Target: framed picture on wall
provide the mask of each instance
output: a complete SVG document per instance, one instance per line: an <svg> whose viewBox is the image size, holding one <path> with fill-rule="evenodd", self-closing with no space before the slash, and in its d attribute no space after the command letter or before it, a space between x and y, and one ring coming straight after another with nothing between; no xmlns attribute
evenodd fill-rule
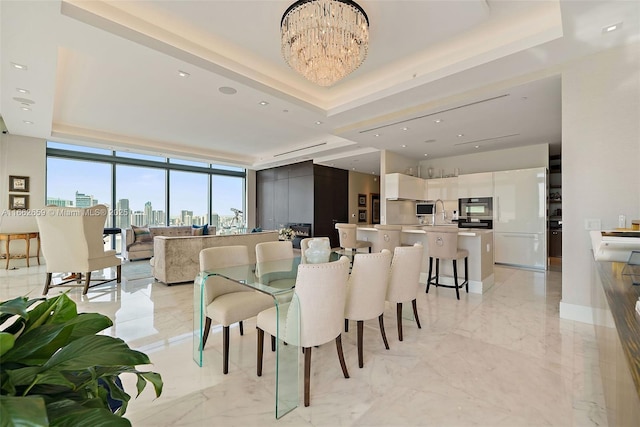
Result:
<svg viewBox="0 0 640 427"><path fill-rule="evenodd" d="M19 176L9 176L9 191L16 192L29 192L29 177Z"/></svg>
<svg viewBox="0 0 640 427"><path fill-rule="evenodd" d="M360 210L359 211L358 218L358 222L362 223L367 221L367 211L362 209Z"/></svg>
<svg viewBox="0 0 640 427"><path fill-rule="evenodd" d="M371 223L374 224L379 224L380 222L380 198L379 194L371 194Z"/></svg>
<svg viewBox="0 0 640 427"><path fill-rule="evenodd" d="M367 203L367 196L364 194L358 194L358 207L366 207Z"/></svg>
<svg viewBox="0 0 640 427"><path fill-rule="evenodd" d="M9 209L14 210L25 210L29 208L29 196L25 195L9 195Z"/></svg>

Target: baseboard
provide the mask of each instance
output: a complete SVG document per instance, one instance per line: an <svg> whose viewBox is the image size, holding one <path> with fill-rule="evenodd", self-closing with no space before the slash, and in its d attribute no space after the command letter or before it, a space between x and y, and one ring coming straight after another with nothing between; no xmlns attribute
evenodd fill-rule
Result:
<svg viewBox="0 0 640 427"><path fill-rule="evenodd" d="M566 303L561 301L559 305L559 317L563 319L571 320L589 324L600 324L604 326L611 327L615 326L610 311L592 307ZM594 320L599 318L598 323Z"/></svg>

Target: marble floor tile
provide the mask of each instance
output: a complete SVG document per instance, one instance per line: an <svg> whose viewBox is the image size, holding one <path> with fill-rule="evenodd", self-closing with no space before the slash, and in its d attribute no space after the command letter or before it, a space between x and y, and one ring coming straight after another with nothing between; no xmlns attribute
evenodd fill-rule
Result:
<svg viewBox="0 0 640 427"><path fill-rule="evenodd" d="M483 295L462 293L458 301L452 288L431 288L427 295L423 284L416 298L422 329L418 328L409 304L403 311L404 341L398 341L395 305L387 304L384 319L390 350L384 348L376 318L364 324L364 368L358 368L355 322L351 322L349 331L342 334L344 352L350 378L343 378L333 342L312 349L311 407L299 407L279 420L275 420L275 358L265 337L263 377L256 376L256 342L255 319L245 320L243 337L236 324L231 327L229 375L222 375L222 328L214 325L203 353L204 367L200 367L193 361L193 284L167 286L145 276L140 263L131 279L124 277L120 287L113 283L93 288L83 297L80 288L53 289L50 296L67 290L80 311L102 312L115 322L104 333L122 338L133 348L147 353L153 364L139 369L161 372L165 386L162 396L156 399L150 387L130 402L126 416L139 427L176 426L491 426L607 426L607 422L593 326L560 319L558 309L561 296L561 272L545 272L495 266L495 285ZM17 266L16 270L0 270L0 297L4 300L22 295L41 296L45 274L44 266ZM124 377L125 390L135 396L135 378Z"/></svg>

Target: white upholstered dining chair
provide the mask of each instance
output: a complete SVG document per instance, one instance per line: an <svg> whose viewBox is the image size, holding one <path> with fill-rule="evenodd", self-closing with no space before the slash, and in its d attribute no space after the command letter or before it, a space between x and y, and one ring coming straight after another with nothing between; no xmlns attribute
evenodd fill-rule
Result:
<svg viewBox="0 0 640 427"><path fill-rule="evenodd" d="M223 326L223 373L228 374L229 358L229 328L231 324L239 322L240 335L244 334L242 321L255 316L260 312L274 305L273 297L263 294L243 285L219 276L209 276L204 287L204 301L206 316L205 325L202 338L202 348L204 349L213 320ZM214 270L221 268L245 266L249 269L250 261L247 246L231 246L215 247L203 249L199 254L200 271Z"/></svg>
<svg viewBox="0 0 640 427"><path fill-rule="evenodd" d="M256 244L255 248L256 254L256 275L261 278L261 283L273 287L283 289L291 289L295 284L295 272L291 275L291 264L294 258L293 246L291 241L272 241L268 242L263 242Z"/></svg>
<svg viewBox="0 0 640 427"><path fill-rule="evenodd" d="M82 295L87 294L89 288L113 281L121 282L121 259L116 256L115 250L104 250L103 233L108 211L104 204L86 208L58 207L45 207L43 214L36 217L41 240L41 249L46 262L46 277L43 295L46 295L51 288L57 286L83 286ZM105 269L116 266L116 278L92 278L92 272ZM56 284L53 283L53 273L73 273L69 277ZM91 281L99 282L90 286Z"/></svg>
<svg viewBox="0 0 640 427"><path fill-rule="evenodd" d="M383 249L380 253L366 254L358 254L354 256L353 264L347 287L347 294L344 314L345 320L345 332L347 328L347 321L352 320L357 321L357 342L359 367L363 368L363 337L364 321L378 318L381 335L386 349L389 349L384 327L383 316L392 255L389 250Z"/></svg>
<svg viewBox="0 0 640 427"><path fill-rule="evenodd" d="M279 338L288 344L302 347L304 354L304 405L309 407L310 401L311 355L313 347L335 340L338 355L344 378L349 377L343 354L341 336L346 295L346 288L349 272L349 259L343 256L339 261L319 264L299 264L294 296L298 303L286 303L278 308L274 307L259 313L257 319L257 375L262 376L263 346L265 331L273 336L277 335L278 324L285 325L284 332ZM300 329L287 323L299 318Z"/></svg>
<svg viewBox="0 0 640 427"><path fill-rule="evenodd" d="M400 342L403 340L402 318L402 306L404 302L412 302L414 316L418 327L421 328L417 310L417 298L423 253L423 246L417 243L413 246L407 247L396 247L394 251L389 278L386 300L396 304L398 336Z"/></svg>

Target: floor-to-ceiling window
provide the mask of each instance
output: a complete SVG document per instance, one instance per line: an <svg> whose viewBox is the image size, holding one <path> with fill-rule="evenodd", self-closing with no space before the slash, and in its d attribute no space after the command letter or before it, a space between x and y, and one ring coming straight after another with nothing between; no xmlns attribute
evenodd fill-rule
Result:
<svg viewBox="0 0 640 427"><path fill-rule="evenodd" d="M241 168L150 155L49 142L47 146L47 203L62 206L91 206L99 203L107 205L111 211L105 227L127 228L133 225L195 225L210 224L223 233L245 227L245 170ZM107 237L107 246L120 249L120 234L112 241Z"/></svg>

